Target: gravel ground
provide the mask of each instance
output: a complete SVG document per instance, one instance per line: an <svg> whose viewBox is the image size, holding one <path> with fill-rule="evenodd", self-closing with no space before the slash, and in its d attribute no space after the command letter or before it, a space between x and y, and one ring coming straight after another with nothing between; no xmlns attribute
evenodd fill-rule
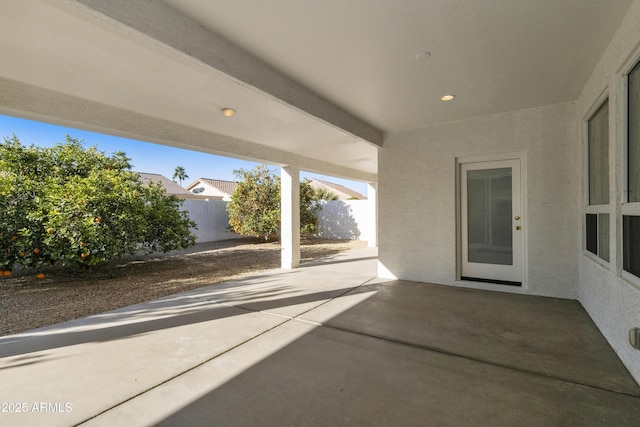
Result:
<svg viewBox="0 0 640 427"><path fill-rule="evenodd" d="M15 272L10 278L0 278L0 336L12 334L98 313L237 278L252 275L262 271L280 268L280 246L278 242L266 243L253 239L240 239L227 241L198 244L186 250L162 254L131 256L85 271L55 268L44 271L45 279L37 279L34 271ZM301 261L304 262L328 256L342 251L366 246L366 242L338 240L308 239L301 242Z"/></svg>

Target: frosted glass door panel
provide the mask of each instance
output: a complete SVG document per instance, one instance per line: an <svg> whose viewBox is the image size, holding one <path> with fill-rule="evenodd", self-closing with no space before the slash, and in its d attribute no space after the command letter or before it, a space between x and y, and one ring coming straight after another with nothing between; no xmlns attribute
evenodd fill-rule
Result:
<svg viewBox="0 0 640 427"><path fill-rule="evenodd" d="M464 163L460 165L460 191L459 195L460 217L460 234L459 245L460 279L465 280L486 282L518 286L522 286L523 256L523 235L526 223L523 217L521 163L519 158L506 160L485 161Z"/></svg>
<svg viewBox="0 0 640 427"><path fill-rule="evenodd" d="M512 202L512 168L498 168L496 169L468 170L467 175L468 262L501 265L513 265L513 253Z"/></svg>

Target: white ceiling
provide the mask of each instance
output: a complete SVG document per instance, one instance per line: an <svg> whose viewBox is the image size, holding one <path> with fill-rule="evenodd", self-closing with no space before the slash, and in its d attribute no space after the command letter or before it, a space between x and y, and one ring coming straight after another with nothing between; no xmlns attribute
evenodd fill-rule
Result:
<svg viewBox="0 0 640 427"><path fill-rule="evenodd" d="M165 0L172 6L206 27L221 34L305 85L385 131L416 127L441 122L575 100L633 0L322 0L233 0ZM454 102L445 105L438 99L447 92L458 96ZM427 60L416 59L416 55L427 50L433 55Z"/></svg>
<svg viewBox="0 0 640 427"><path fill-rule="evenodd" d="M633 0L268 0L165 0L168 8L157 0L2 0L0 6L0 84L18 93L32 93L29 103L9 90L0 93L0 112L52 121L216 153L277 163L297 163L305 169L359 179L372 179L377 171L377 133L575 100ZM36 88L59 92L58 106L38 106ZM229 106L239 110L233 120L221 117L220 108ZM132 112L130 123L114 120L120 111ZM445 92L458 96L447 104L438 99ZM428 59L415 58L423 50L432 53ZM236 45L229 48L218 35Z"/></svg>

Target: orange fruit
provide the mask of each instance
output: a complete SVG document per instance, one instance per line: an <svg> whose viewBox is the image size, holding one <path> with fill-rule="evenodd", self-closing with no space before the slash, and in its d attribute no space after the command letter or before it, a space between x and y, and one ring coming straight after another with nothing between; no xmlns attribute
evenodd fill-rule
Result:
<svg viewBox="0 0 640 427"><path fill-rule="evenodd" d="M86 243L84 242L80 242L80 246L83 247L87 246L86 245Z"/></svg>
<svg viewBox="0 0 640 427"><path fill-rule="evenodd" d="M45 275L42 273L40 273L36 275L36 278L39 279L44 279Z"/></svg>
<svg viewBox="0 0 640 427"><path fill-rule="evenodd" d="M82 258L84 258L88 257L88 254L83 252L81 255Z"/></svg>
<svg viewBox="0 0 640 427"><path fill-rule="evenodd" d="M39 248L36 248L32 251L36 254L39 254L40 253L40 249Z"/></svg>
<svg viewBox="0 0 640 427"><path fill-rule="evenodd" d="M18 240L18 237L14 235L13 237L12 235L12 241L15 242Z"/></svg>
<svg viewBox="0 0 640 427"><path fill-rule="evenodd" d="M24 255L24 252L19 252L19 257L24 257L25 253Z"/></svg>
<svg viewBox="0 0 640 427"><path fill-rule="evenodd" d="M46 230L48 234L53 234L55 230L53 228L49 228Z"/></svg>
<svg viewBox="0 0 640 427"><path fill-rule="evenodd" d="M96 217L95 220L96 222L100 223L102 219L101 217Z"/></svg>

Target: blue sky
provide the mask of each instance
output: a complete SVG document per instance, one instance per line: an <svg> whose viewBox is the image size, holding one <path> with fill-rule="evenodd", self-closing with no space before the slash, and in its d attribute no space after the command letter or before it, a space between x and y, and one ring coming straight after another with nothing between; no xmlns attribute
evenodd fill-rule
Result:
<svg viewBox="0 0 640 427"><path fill-rule="evenodd" d="M189 178L182 183L186 186L199 177L226 180L234 180L233 171L237 169L252 169L257 163L155 144L39 122L8 116L0 115L0 138L10 137L15 134L23 145L31 145L49 147L64 141L67 134L74 138L84 140L85 147L97 146L99 150L109 154L119 151L124 151L131 160L134 170L138 172L155 173L163 175L171 179L177 166L184 167ZM366 195L367 191L364 183L302 172L300 176L311 178L315 177L344 185Z"/></svg>

